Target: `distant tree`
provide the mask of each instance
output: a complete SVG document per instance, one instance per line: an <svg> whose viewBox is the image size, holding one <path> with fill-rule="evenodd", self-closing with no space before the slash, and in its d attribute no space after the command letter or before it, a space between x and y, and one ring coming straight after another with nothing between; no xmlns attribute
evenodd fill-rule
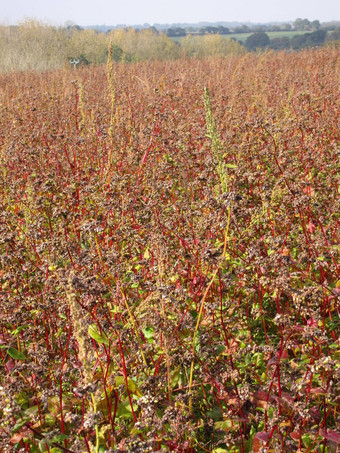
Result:
<svg viewBox="0 0 340 453"><path fill-rule="evenodd" d="M294 21L293 26L293 28L296 30L306 30L310 29L310 25L311 25L309 20L308 19L304 19L298 18Z"/></svg>
<svg viewBox="0 0 340 453"><path fill-rule="evenodd" d="M297 50L307 46L307 39L306 34L302 34L304 35L297 35L292 37L290 41L291 47L292 49Z"/></svg>
<svg viewBox="0 0 340 453"><path fill-rule="evenodd" d="M282 37L280 38L274 38L270 40L270 42L269 47L274 50L277 50L286 49L290 47L290 39L287 37Z"/></svg>
<svg viewBox="0 0 340 453"><path fill-rule="evenodd" d="M121 62L123 57L124 52L123 51L121 47L116 44L115 43L112 47L112 59L116 62Z"/></svg>
<svg viewBox="0 0 340 453"><path fill-rule="evenodd" d="M326 37L327 41L331 41L340 40L340 27L339 27L332 32Z"/></svg>
<svg viewBox="0 0 340 453"><path fill-rule="evenodd" d="M204 28L206 28L206 33L209 34L218 34L218 30L217 27L212 26L208 26Z"/></svg>
<svg viewBox="0 0 340 453"><path fill-rule="evenodd" d="M321 26L319 20L315 20L310 23L312 29L317 30L319 30Z"/></svg>
<svg viewBox="0 0 340 453"><path fill-rule="evenodd" d="M71 26L67 26L66 29L70 31L79 31L84 30L78 25L73 25Z"/></svg>
<svg viewBox="0 0 340 453"><path fill-rule="evenodd" d="M301 49L305 47L313 47L322 45L325 41L326 36L327 34L326 30L317 30L317 31L310 33L306 33L302 35L298 35L293 37L291 40L291 47L295 50Z"/></svg>
<svg viewBox="0 0 340 453"><path fill-rule="evenodd" d="M234 40L228 39L216 34L199 36L188 35L181 40L179 44L184 56L189 57L223 56L232 55L243 55L246 51L244 46Z"/></svg>
<svg viewBox="0 0 340 453"><path fill-rule="evenodd" d="M224 26L219 26L217 27L218 33L219 34L229 34L230 32L229 28Z"/></svg>
<svg viewBox="0 0 340 453"><path fill-rule="evenodd" d="M36 20L30 19L26 19L16 27L9 29L10 33L6 37L5 42L0 42L1 53L0 64L0 69L10 70L14 69L21 70L43 70L61 67L67 60L69 40L70 36L63 28L50 26Z"/></svg>
<svg viewBox="0 0 340 453"><path fill-rule="evenodd" d="M251 35L246 39L245 46L248 50L253 51L259 48L263 48L267 46L269 46L270 42L269 36L264 32L256 32Z"/></svg>
<svg viewBox="0 0 340 453"><path fill-rule="evenodd" d="M67 21L65 24L65 28L69 30L78 30L78 31L82 30L82 27L78 25L72 21Z"/></svg>
<svg viewBox="0 0 340 453"><path fill-rule="evenodd" d="M148 29L149 30L154 33L158 35L159 33L159 32L156 27L152 26L148 27Z"/></svg>
<svg viewBox="0 0 340 453"><path fill-rule="evenodd" d="M244 25L236 27L235 26L234 33L246 33L250 32L250 30L248 26L244 24Z"/></svg>
<svg viewBox="0 0 340 453"><path fill-rule="evenodd" d="M325 30L317 30L317 31L307 34L307 45L310 46L316 46L321 45L324 43L327 33Z"/></svg>
<svg viewBox="0 0 340 453"><path fill-rule="evenodd" d="M179 37L186 36L186 32L185 29L178 27L174 28L169 28L166 32L167 36L170 37Z"/></svg>
<svg viewBox="0 0 340 453"><path fill-rule="evenodd" d="M130 28L128 29L114 30L109 35L112 40L112 42L122 49L123 53L122 58L123 62L131 61L171 59L177 58L179 51L178 45L164 33L157 34L153 30L147 29L143 29L139 31Z"/></svg>
<svg viewBox="0 0 340 453"><path fill-rule="evenodd" d="M325 29L327 31L334 31L339 27L340 23L340 21L334 21L330 22L324 23L322 25L322 29Z"/></svg>
<svg viewBox="0 0 340 453"><path fill-rule="evenodd" d="M198 34L201 35L214 34L218 34L218 28L213 26L206 26L204 27L200 27L198 31Z"/></svg>
<svg viewBox="0 0 340 453"><path fill-rule="evenodd" d="M71 35L69 46L69 55L76 56L83 55L89 63L97 64L101 64L106 62L108 43L109 39L107 34L103 33L97 33L91 29L87 29L80 31L73 31Z"/></svg>

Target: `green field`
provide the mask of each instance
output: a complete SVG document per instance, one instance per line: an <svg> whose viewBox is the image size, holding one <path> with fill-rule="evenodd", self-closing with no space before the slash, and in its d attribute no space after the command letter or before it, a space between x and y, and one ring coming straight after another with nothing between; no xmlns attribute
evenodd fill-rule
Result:
<svg viewBox="0 0 340 453"><path fill-rule="evenodd" d="M266 32L270 39L277 38L281 38L286 37L290 39L296 35L300 35L306 33L306 31L278 31L276 32ZM252 32L250 33L236 33L225 35L221 35L227 38L233 38L241 42L242 43L244 43L249 36L253 34Z"/></svg>
<svg viewBox="0 0 340 453"><path fill-rule="evenodd" d="M281 38L286 37L290 39L294 36L302 34L307 33L306 31L277 31L275 32L266 32L270 39L277 38ZM253 32L248 32L250 33L234 33L222 35L220 36L231 39L235 39L244 44L246 40L251 34L252 36ZM179 42L184 37L171 37L174 41Z"/></svg>

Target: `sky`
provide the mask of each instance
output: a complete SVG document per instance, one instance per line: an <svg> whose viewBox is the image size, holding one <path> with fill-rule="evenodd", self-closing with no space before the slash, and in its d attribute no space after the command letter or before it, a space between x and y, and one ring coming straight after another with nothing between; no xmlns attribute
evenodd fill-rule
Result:
<svg viewBox="0 0 340 453"><path fill-rule="evenodd" d="M0 23L11 24L16 24L27 18L34 18L55 25L64 25L68 20L82 26L91 25L116 25L121 24L134 25L147 23L151 24L182 23L196 23L201 21L212 22L223 21L228 22L232 21L262 23L276 21L293 21L297 18L317 19L321 22L340 20L340 0L334 0L195 0L56 0L0 0Z"/></svg>

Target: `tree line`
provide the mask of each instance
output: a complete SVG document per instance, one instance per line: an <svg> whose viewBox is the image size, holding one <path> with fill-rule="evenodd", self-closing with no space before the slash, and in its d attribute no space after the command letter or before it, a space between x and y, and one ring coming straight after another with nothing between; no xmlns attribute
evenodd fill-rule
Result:
<svg viewBox="0 0 340 453"><path fill-rule="evenodd" d="M0 26L0 71L27 70L45 70L91 64L97 65L106 63L110 45L112 58L117 62L134 62L148 60L155 60L176 59L184 57L196 57L238 55L245 53L245 49L240 43L214 35L194 37L188 36L179 43L175 42L164 33L160 33L152 28L148 29L138 30L132 28L116 29L106 33L101 33L91 29L82 29L78 26L60 27L51 26L35 20L27 20L17 26Z"/></svg>
<svg viewBox="0 0 340 453"><path fill-rule="evenodd" d="M295 49L323 44L326 39L339 39L340 29L334 31L327 37L325 30L321 29L291 38L278 38L270 39L265 32L257 32L249 36L244 45L235 40L223 37L219 34L211 33L201 35L187 35L176 42L168 36L152 27L147 29L137 30L133 28L115 29L105 33L98 32L92 29L83 29L78 26L56 27L34 20L29 19L16 26L0 26L0 71L27 70L44 70L92 64L103 64L107 62L109 45L111 48L111 54L114 62L135 62L145 60L160 60L196 57L240 55L252 50L269 48L276 49L290 48Z"/></svg>
<svg viewBox="0 0 340 453"><path fill-rule="evenodd" d="M219 34L223 35L262 32L293 31L301 32L299 31L313 32L321 29L326 31L333 31L336 27L336 23L322 23L318 20L312 20L297 18L293 23L265 24L246 25L246 24L232 26L218 25L213 24L204 26L173 26L166 29L163 31L170 37L183 37L189 35L196 35Z"/></svg>
<svg viewBox="0 0 340 453"><path fill-rule="evenodd" d="M340 28L339 28L328 34L326 30L322 29L319 29L313 32L296 35L290 38L288 37L278 37L270 39L267 33L263 32L258 32L254 33L247 38L245 42L245 47L250 51L267 48L275 50L288 49L299 50L305 48L323 45L327 41L334 41L340 39Z"/></svg>

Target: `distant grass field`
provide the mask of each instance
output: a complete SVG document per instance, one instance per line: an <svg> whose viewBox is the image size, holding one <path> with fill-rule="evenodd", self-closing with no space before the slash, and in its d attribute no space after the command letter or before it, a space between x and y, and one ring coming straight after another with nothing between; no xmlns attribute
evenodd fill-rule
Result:
<svg viewBox="0 0 340 453"><path fill-rule="evenodd" d="M270 39L286 37L290 39L294 36L306 33L309 33L306 31L277 31L275 32L266 32ZM242 43L245 43L246 39L252 34L255 32L250 32L248 33L235 33L220 35L223 37L231 39L233 38ZM184 37L172 37L173 41L179 42Z"/></svg>
<svg viewBox="0 0 340 453"><path fill-rule="evenodd" d="M278 31L276 32L266 32L270 39L277 38L281 38L286 37L290 39L294 36L302 34L307 33L306 31ZM233 38L243 43L246 41L246 40L253 32L249 33L236 33L225 35L221 35L227 38Z"/></svg>

